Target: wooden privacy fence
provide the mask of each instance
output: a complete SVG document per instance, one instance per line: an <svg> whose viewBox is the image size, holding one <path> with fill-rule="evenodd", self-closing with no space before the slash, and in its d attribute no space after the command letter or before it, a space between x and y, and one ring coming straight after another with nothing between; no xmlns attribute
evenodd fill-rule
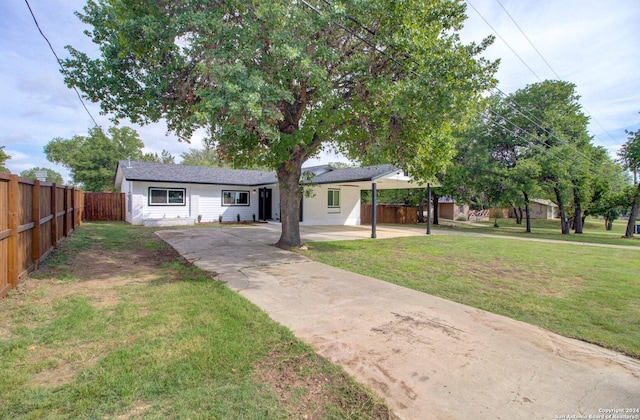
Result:
<svg viewBox="0 0 640 420"><path fill-rule="evenodd" d="M20 278L37 267L46 256L60 241L73 232L74 228L81 222L84 203L83 191L64 186L20 178L16 175L0 174L0 297L4 297L8 291L16 287Z"/></svg>
<svg viewBox="0 0 640 420"><path fill-rule="evenodd" d="M84 204L85 204L83 221L118 221L125 220L125 198L124 193L107 193L85 192L84 195Z"/></svg>
<svg viewBox="0 0 640 420"><path fill-rule="evenodd" d="M414 224L418 222L418 207L409 207L385 205L376 205L376 223L403 224ZM372 218L371 212L372 208L371 204L363 204L361 207L361 224L371 224Z"/></svg>

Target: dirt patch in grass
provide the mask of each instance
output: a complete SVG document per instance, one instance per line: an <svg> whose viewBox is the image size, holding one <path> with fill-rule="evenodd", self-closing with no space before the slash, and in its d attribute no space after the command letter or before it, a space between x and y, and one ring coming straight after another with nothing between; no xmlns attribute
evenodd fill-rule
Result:
<svg viewBox="0 0 640 420"><path fill-rule="evenodd" d="M72 296L85 296L91 298L96 307L107 307L116 304L118 300L118 295L114 288L128 284L152 281L164 278L157 268L181 258L173 249L169 249L151 252L146 250L106 251L99 249L86 249L71 255L64 264L50 266L46 265L20 285L17 293L29 291L37 287L46 287L45 297L50 300ZM65 287L55 287L61 285Z"/></svg>
<svg viewBox="0 0 640 420"><path fill-rule="evenodd" d="M28 301L33 301L41 308L48 308L45 312L50 311L57 300L75 297L89 298L92 307L99 309L113 308L120 302L121 296L117 288L131 284L163 280L172 280L160 269L163 265L182 260L180 256L172 249L153 251L134 249L123 251L105 250L90 248L75 252L69 252L67 261L61 264L44 265L41 269L25 279L6 299L4 303L18 308L25 305ZM30 345L25 363L29 365L33 373L29 383L37 387L57 387L72 382L80 372L94 365L109 351L121 343L104 342L74 343L63 347ZM5 321L0 329L0 337L9 338L13 325Z"/></svg>
<svg viewBox="0 0 640 420"><path fill-rule="evenodd" d="M93 232L103 226L90 227L53 252L39 270L26 277L0 304L0 311L10 314L0 325L0 343L12 362L0 366L7 379L3 382L0 374L0 389L10 390L10 400L0 410L0 418L18 413L35 413L48 403L56 412L69 414L63 398L82 396L83 414L103 412L108 417L125 419L190 413L195 417L205 417L212 413L241 412L252 406L290 418L394 418L382 401L355 382L345 373L289 337L273 343L282 350L252 363L250 383L246 384L243 369L232 369L228 384L213 382L206 387L201 380L146 399L144 389L162 384L172 387L177 383L199 375L197 371L222 369L217 365L242 366L243 361L230 356L213 356L202 349L215 339L211 335L194 333L202 322L231 337L228 351L245 348L247 343L219 325L227 322L227 312L220 310L218 322L203 308L210 300L202 300L196 315L182 313L187 306L175 303L184 297L178 290L188 295L196 290L205 290L209 299L219 299L227 293L215 293L217 274L200 272L149 231L130 229L124 232L135 234L136 238L126 243L116 242L120 236L112 234L114 245L108 246L95 240ZM125 392L138 393L134 401L123 401L119 406L98 396L106 393L115 395ZM205 397L200 397L200 388L213 397L230 393L232 403L212 403ZM246 322L263 331L270 324L256 315L248 316ZM193 354L200 360L185 368L178 362L180 354ZM254 401L234 401L234 392L254 394ZM229 309L234 322L243 327L236 319L247 314ZM132 363L139 373L128 377L127 363ZM176 392L194 401L174 400ZM270 332L257 338L270 341ZM157 305L165 306L169 311L157 311ZM180 340L175 338L179 333L190 337ZM297 345L304 348L298 358ZM172 304L166 303L167 296L172 296ZM140 379L149 375L149 384Z"/></svg>
<svg viewBox="0 0 640 420"><path fill-rule="evenodd" d="M336 377L330 377L323 373L317 371L317 366L329 362L315 354L304 354L297 357L283 358L282 354L275 351L256 366L256 375L258 379L268 385L277 396L279 401L285 405L292 418L308 419L312 420L333 417L323 407L338 407L344 412L348 412L350 407L371 406L372 419L398 419L393 413L375 397L363 391L349 394L335 391L348 383L346 374L340 374Z"/></svg>

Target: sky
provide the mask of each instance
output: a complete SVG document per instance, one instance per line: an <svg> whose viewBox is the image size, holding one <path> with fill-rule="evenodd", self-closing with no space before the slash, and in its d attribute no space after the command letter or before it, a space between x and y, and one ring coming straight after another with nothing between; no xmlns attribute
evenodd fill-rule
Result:
<svg viewBox="0 0 640 420"><path fill-rule="evenodd" d="M468 19L461 34L464 43L476 42L493 33L497 40L483 55L490 59L500 59L501 63L497 75L500 90L508 94L538 81L558 78L575 84L585 113L591 117L590 130L594 144L606 147L613 158L627 138L625 130L640 130L640 24L640 0L467 0ZM45 145L55 138L70 138L76 135L85 135L93 124L73 90L66 87L54 56L35 25L24 0L1 0L0 5L0 132L0 144L11 157L4 165L15 174L37 166L53 169L62 174L65 182L70 181L67 168L48 162L43 150ZM86 28L73 13L83 7L85 0L28 0L43 32L60 58L67 57L65 44L90 54L97 52L97 48L83 32ZM201 146L202 134L196 134L189 144L178 140L162 123L141 127L122 121L121 125L130 126L137 130L145 146L144 152L159 153L166 149L178 160L181 153ZM90 111L100 126L109 127L111 123L108 116L101 115L98 104L86 103ZM307 165L346 160L341 156L325 153Z"/></svg>

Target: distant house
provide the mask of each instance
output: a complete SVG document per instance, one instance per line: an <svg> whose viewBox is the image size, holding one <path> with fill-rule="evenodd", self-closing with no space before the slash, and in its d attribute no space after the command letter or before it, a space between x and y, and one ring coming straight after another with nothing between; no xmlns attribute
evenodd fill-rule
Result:
<svg viewBox="0 0 640 420"><path fill-rule="evenodd" d="M455 201L451 196L444 196L438 198L438 214L439 218L454 220L463 217L468 220L469 210L469 206L465 204L460 204Z"/></svg>
<svg viewBox="0 0 640 420"><path fill-rule="evenodd" d="M554 203L549 200L541 199L531 199L530 202L530 217L533 219L554 219L559 218L558 210L558 206Z"/></svg>
<svg viewBox="0 0 640 420"><path fill-rule="evenodd" d="M555 219L559 218L558 210L558 206L554 203L549 200L541 199L531 199L529 207L530 209L530 219ZM510 209L509 217L515 217L514 213L514 209Z"/></svg>
<svg viewBox="0 0 640 420"><path fill-rule="evenodd" d="M119 161L114 182L126 196L126 221L135 225L190 225L198 222L272 220L279 220L281 215L279 187L275 172L187 166L182 165L127 161ZM412 183L407 175L392 165L384 165L359 168L336 169L327 164L303 169L307 173L300 182L312 191L301 199L300 223L311 225L360 225L360 190L371 190L373 182L380 189L419 188L418 184Z"/></svg>

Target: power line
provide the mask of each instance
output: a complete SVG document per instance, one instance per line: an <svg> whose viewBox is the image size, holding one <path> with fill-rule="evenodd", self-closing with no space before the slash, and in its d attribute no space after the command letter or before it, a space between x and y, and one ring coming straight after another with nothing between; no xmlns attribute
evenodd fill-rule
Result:
<svg viewBox="0 0 640 420"><path fill-rule="evenodd" d="M44 38L56 59L57 64L59 65L60 69L64 71L64 67L61 65L62 61L57 54L49 40L45 35L42 30L28 1L29 0L24 0L27 6L37 28L42 37ZM87 107L83 99L76 86L72 86L72 87L81 103L83 107L93 122L96 127L100 127L99 126Z"/></svg>
<svg viewBox="0 0 640 420"><path fill-rule="evenodd" d="M518 24L513 17L507 10L500 0L496 0L501 7L527 41L535 51L556 77L559 81L562 78L558 74L552 67L539 50L535 46L530 39L523 30Z"/></svg>
<svg viewBox="0 0 640 420"><path fill-rule="evenodd" d="M538 80L542 83L542 80L535 72L515 50L511 46L500 34L489 22L479 11L469 0L466 0L466 3L470 5L475 11L493 31L496 35L498 37L502 40L509 49Z"/></svg>
<svg viewBox="0 0 640 420"><path fill-rule="evenodd" d="M517 113L521 115L549 136L565 146L571 146L568 142L562 139L542 126L542 122L537 117L530 113L501 90L495 87L505 98L508 105ZM414 75L424 80L423 76L408 68L406 64L402 63L394 58L365 38L357 34L338 22L332 21L332 23L354 36L371 47L376 51L408 70ZM584 159L588 162L588 168L591 172L596 173L594 169L597 165L590 158L576 149L576 154ZM375 32L365 26L352 16L348 16L348 19L359 26L371 35L375 36ZM537 141L541 141L539 139L504 116L499 116L515 127L524 132ZM507 42L503 40L505 43L532 73L540 79L526 63L513 50ZM304 0L300 1L316 13L322 15L321 11ZM546 153L559 160L562 160L539 145L532 144L532 146L541 148ZM494 31L500 36L484 17L475 8L471 3L467 1ZM328 0L322 0L326 5L333 6ZM530 144L531 142L524 139L516 133L512 133ZM575 163L579 165L578 161L571 157L570 159ZM494 114L499 115L493 111L490 109Z"/></svg>
<svg viewBox="0 0 640 420"><path fill-rule="evenodd" d="M505 99L503 102L518 114L522 116L540 130L559 143L565 146L570 146L569 142L560 138L554 133L549 131L547 128L543 127L543 121L528 111L514 100L499 89L495 88ZM597 167L596 163L592 161L590 157L583 154L580 150L576 149L575 152L587 161L592 167ZM504 119L513 125L526 132L526 130L518 126L507 118L499 115Z"/></svg>
<svg viewBox="0 0 640 420"><path fill-rule="evenodd" d="M556 151L556 149L544 147L544 143L537 137L504 116L489 107L488 111L492 114L500 118L513 126L515 130L519 130L521 132L514 131L503 125L500 126L510 134L519 139L522 140L529 145L538 149L544 153L559 161L564 163L566 160L570 160L580 167L582 163L575 159L573 155L569 155L560 157L552 153L552 151ZM580 156L586 160L587 168L592 174L597 175L600 173L595 169L597 166L588 156L581 154L576 148L576 156ZM523 137L520 133L527 135L530 139ZM564 146L571 146L570 144L565 142ZM537 142L541 144L535 144L534 142Z"/></svg>
<svg viewBox="0 0 640 420"><path fill-rule="evenodd" d="M383 50L378 46L340 23L332 20L333 24L342 29L366 44L377 52L384 56L397 65L404 68L413 75L421 79L426 81L423 76L410 68L405 64L396 59ZM369 33L375 36L375 32L368 28L352 17L348 16L349 20L355 23ZM310 4L304 0L300 2L319 15L322 15L322 11ZM330 6L333 6L329 1L323 0L324 3Z"/></svg>
<svg viewBox="0 0 640 420"><path fill-rule="evenodd" d="M543 61L549 68L559 81L562 79L536 47L520 26L515 20L512 16L507 10L500 0L496 0L501 7L527 41L540 57ZM617 142L615 139L604 127L592 114L583 104L583 107L588 114L605 133L613 140Z"/></svg>

